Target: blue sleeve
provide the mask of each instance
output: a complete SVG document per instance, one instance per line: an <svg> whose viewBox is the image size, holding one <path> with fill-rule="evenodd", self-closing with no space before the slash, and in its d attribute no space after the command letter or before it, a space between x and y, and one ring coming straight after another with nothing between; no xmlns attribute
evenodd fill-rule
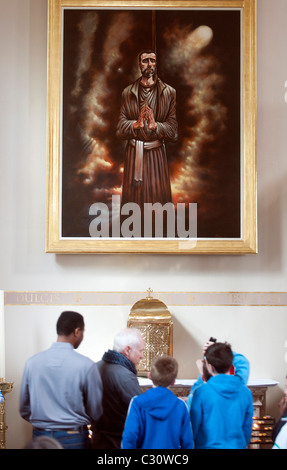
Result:
<svg viewBox="0 0 287 470"><path fill-rule="evenodd" d="M192 428L194 441L196 444L197 436L202 420L202 414L201 397L200 399L201 393L199 392L203 391L199 388L197 389L196 389L194 394L193 397L191 405L190 414ZM203 387L205 386L204 384Z"/></svg>
<svg viewBox="0 0 287 470"><path fill-rule="evenodd" d="M90 417L96 422L101 416L103 412L102 401L103 393L103 389L102 380L98 368L97 364L93 364L89 370L86 376L86 381L84 394L87 412Z"/></svg>
<svg viewBox="0 0 287 470"><path fill-rule="evenodd" d="M233 352L233 363L235 371L235 376L236 376L241 380L242 380L245 385L247 384L249 376L250 368L249 362L246 358L246 357L242 355L235 352Z"/></svg>
<svg viewBox="0 0 287 470"><path fill-rule="evenodd" d="M135 399L132 399L129 408L126 419L123 433L122 440L121 449L135 449L140 448L139 443L141 439L141 422L138 407Z"/></svg>
<svg viewBox="0 0 287 470"><path fill-rule="evenodd" d="M182 427L181 434L181 448L184 449L193 449L194 445L192 429L190 417L188 411L185 406L183 417Z"/></svg>
<svg viewBox="0 0 287 470"><path fill-rule="evenodd" d="M252 394L250 390L249 391L249 398L248 405L247 407L243 425L243 430L245 437L246 443L246 447L247 447L250 441L251 436L252 432L253 419L254 411Z"/></svg>
<svg viewBox="0 0 287 470"><path fill-rule="evenodd" d="M189 412L190 411L193 395L196 389L204 383L202 379L201 374L198 377L197 381L195 382L191 388L190 392L187 398L186 404L188 408Z"/></svg>

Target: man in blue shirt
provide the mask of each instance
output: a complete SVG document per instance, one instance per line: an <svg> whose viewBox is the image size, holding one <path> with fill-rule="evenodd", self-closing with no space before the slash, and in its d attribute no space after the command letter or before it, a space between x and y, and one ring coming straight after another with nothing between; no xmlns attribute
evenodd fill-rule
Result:
<svg viewBox="0 0 287 470"><path fill-rule="evenodd" d="M31 423L33 427L33 437L44 435L51 436L60 442L64 448L90 448L89 426L102 415L102 384L97 365L89 358L82 355L75 351L82 342L84 334L84 319L79 313L67 311L61 314L57 322L57 341L47 350L39 353L30 358L26 363L23 375L20 394L20 413L23 418Z"/></svg>

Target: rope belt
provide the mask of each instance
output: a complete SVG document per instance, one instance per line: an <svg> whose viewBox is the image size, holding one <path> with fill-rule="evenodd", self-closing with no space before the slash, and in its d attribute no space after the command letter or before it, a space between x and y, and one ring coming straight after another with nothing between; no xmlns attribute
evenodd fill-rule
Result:
<svg viewBox="0 0 287 470"><path fill-rule="evenodd" d="M162 146L162 141L158 140L151 141L149 142L145 142L138 140L133 139L129 141L129 142L131 146L135 147L135 161L134 180L137 181L142 181L143 177L142 175L143 173L143 153L144 149L149 150L157 148L161 146Z"/></svg>

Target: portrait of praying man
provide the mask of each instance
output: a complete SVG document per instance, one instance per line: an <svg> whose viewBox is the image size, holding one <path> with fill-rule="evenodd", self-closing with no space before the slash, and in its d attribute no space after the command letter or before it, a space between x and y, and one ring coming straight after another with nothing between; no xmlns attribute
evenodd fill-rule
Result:
<svg viewBox="0 0 287 470"><path fill-rule="evenodd" d="M124 216L122 209L127 203L142 208L144 204L172 205L176 210L181 203L187 208L192 204L197 204L197 238L238 238L241 232L241 22L240 11L228 9L128 9L66 8L63 17L63 82L61 188L61 236L65 238L83 238L91 236L91 223L98 227L99 236L113 238L124 236L117 230L113 231L111 222ZM95 204L102 208L99 213L89 211Z"/></svg>
<svg viewBox="0 0 287 470"><path fill-rule="evenodd" d="M159 203L163 205L172 202L170 179L165 142L176 142L178 135L178 126L176 118L176 90L162 81L157 74L157 55L152 51L147 50L139 53L139 66L142 76L123 90L122 101L117 129L117 136L121 139L127 141L125 157L122 191L122 205L133 201L143 209L145 203Z"/></svg>

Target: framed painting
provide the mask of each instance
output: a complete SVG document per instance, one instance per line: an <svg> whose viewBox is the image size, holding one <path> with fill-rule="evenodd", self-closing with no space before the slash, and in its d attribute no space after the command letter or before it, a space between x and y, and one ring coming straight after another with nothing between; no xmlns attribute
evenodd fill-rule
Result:
<svg viewBox="0 0 287 470"><path fill-rule="evenodd" d="M256 122L256 0L151 0L137 1L113 0L48 0L48 56L46 252L63 253L152 253L175 254L257 254Z"/></svg>

